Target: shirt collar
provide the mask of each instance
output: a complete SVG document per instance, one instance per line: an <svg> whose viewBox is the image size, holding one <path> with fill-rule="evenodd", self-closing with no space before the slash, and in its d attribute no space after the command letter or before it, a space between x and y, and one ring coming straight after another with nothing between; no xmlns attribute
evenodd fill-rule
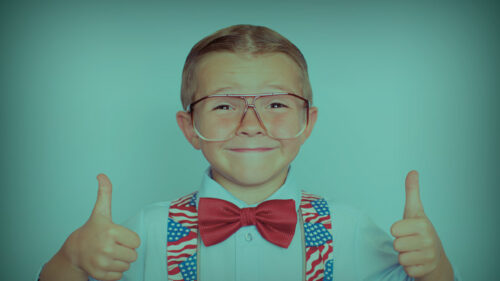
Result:
<svg viewBox="0 0 500 281"><path fill-rule="evenodd" d="M215 198L225 200L234 204L240 208L254 207L261 203L250 205L237 198L220 185L220 184L211 178L211 169L209 166L203 174L201 185L196 201L197 207L199 202L199 198ZM293 170L290 165L289 167L288 174L283 185L280 188L264 201L279 199L293 199L295 203L295 207L298 212L300 205L301 193L297 186Z"/></svg>

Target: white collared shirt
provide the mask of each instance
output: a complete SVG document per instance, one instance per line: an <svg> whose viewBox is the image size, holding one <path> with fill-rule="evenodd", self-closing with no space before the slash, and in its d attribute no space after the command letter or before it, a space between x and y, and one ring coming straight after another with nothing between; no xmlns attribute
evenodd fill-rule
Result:
<svg viewBox="0 0 500 281"><path fill-rule="evenodd" d="M205 281L219 280L238 281L257 281L276 280L303 281L303 255L300 223L297 223L296 230L289 248L282 248L271 243L261 237L254 225L244 226L223 242L206 248L202 242L198 255L199 261L200 280ZM392 238L363 213L349 206L338 204L326 198L329 205L332 218L333 254L334 259L333 272L333 279L342 281L359 280L414 280L404 272L403 268L398 262L398 254L393 248ZM121 225L136 232L141 237L141 245L137 250L138 258L124 274L122 280L131 281L167 281L166 259L167 231L167 220L170 201L151 204L144 207L134 216ZM249 205L235 197L211 178L209 167L204 174L196 203L202 196L226 200L242 208L255 206L259 204ZM294 199L298 212L301 198L301 191L296 185L293 175L292 168L283 186L265 200L282 199ZM456 281L461 279L455 274Z"/></svg>

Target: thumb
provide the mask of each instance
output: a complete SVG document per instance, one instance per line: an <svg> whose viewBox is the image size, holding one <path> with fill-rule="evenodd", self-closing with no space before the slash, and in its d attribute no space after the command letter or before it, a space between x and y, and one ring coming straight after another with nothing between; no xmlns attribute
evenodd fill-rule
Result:
<svg viewBox="0 0 500 281"><path fill-rule="evenodd" d="M420 198L419 183L419 173L415 170L411 170L407 175L405 183L406 199L403 219L424 217L425 215L422 203Z"/></svg>
<svg viewBox="0 0 500 281"><path fill-rule="evenodd" d="M100 174L97 176L98 184L98 194L96 202L93 210L92 215L96 214L100 214L110 219L111 221L111 209L112 189L112 185L108 177L104 174Z"/></svg>

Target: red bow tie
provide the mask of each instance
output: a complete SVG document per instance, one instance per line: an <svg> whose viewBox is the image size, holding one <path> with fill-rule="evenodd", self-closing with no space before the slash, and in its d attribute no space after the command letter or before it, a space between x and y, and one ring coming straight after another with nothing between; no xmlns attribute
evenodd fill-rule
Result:
<svg viewBox="0 0 500 281"><path fill-rule="evenodd" d="M262 237L274 244L284 248L288 248L294 235L297 219L294 200L290 199L286 200L271 200L263 202L256 207L245 208L241 209L229 202L224 200L212 198L200 198L198 206L198 215L200 236L207 247L221 242L228 238L242 226L255 225Z"/></svg>

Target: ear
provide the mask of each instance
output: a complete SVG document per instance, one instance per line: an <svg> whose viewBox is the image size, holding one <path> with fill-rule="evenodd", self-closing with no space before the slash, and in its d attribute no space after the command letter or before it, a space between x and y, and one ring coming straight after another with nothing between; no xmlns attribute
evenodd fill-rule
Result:
<svg viewBox="0 0 500 281"><path fill-rule="evenodd" d="M318 108L316 107L310 107L309 109L308 124L302 135L300 137L301 144L303 144L310 135L311 134L317 119L318 113Z"/></svg>
<svg viewBox="0 0 500 281"><path fill-rule="evenodd" d="M190 113L183 111L179 111L176 115L177 124L182 131L187 140L191 143L194 148L198 150L201 148L200 143L200 139L199 137L194 130L191 115Z"/></svg>

